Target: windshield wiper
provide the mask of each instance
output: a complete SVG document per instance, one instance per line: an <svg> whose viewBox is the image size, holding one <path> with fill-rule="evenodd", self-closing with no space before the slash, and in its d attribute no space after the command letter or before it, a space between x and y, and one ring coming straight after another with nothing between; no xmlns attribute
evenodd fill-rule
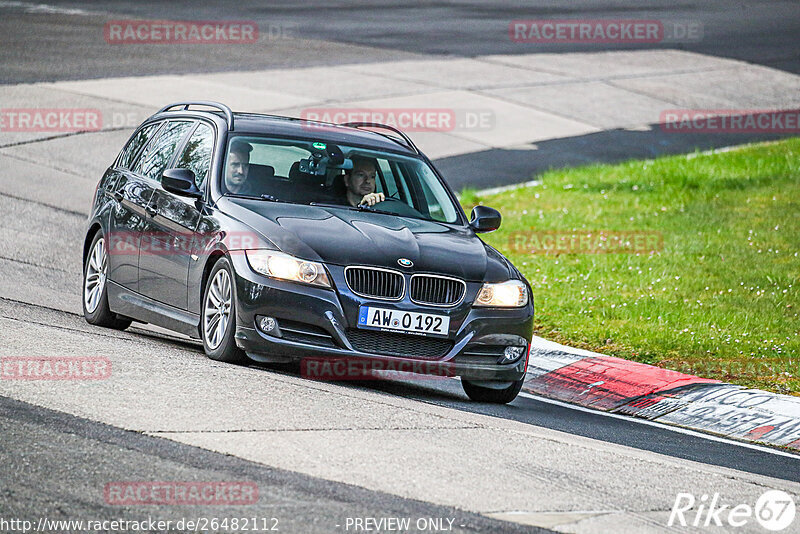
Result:
<svg viewBox="0 0 800 534"><path fill-rule="evenodd" d="M371 212L396 216L402 216L395 212L386 211L377 209L369 206L364 205L354 206L349 205L328 203L315 202L311 202L308 204L312 206L323 207L328 207L346 209L353 211L367 211Z"/></svg>
<svg viewBox="0 0 800 534"><path fill-rule="evenodd" d="M272 202L277 202L288 203L288 201L283 200L276 197L272 195L266 194L262 194L259 199Z"/></svg>
<svg viewBox="0 0 800 534"><path fill-rule="evenodd" d="M267 194L257 196L249 195L235 195L231 198L242 198L252 200L261 200L273 202L288 203L295 203L290 201L281 199L271 195Z"/></svg>
<svg viewBox="0 0 800 534"><path fill-rule="evenodd" d="M398 216L404 216L395 212L385 211L387 210L382 210L366 205L357 205L354 209L361 211L365 211L383 214Z"/></svg>
<svg viewBox="0 0 800 534"><path fill-rule="evenodd" d="M357 209L349 205L331 203L319 202L310 202L307 204L311 206L324 207L340 208L344 209L355 210Z"/></svg>

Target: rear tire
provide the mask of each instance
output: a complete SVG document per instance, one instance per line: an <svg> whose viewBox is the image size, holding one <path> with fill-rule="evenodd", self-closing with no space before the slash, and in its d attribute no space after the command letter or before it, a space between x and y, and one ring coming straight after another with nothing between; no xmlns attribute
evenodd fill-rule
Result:
<svg viewBox="0 0 800 534"><path fill-rule="evenodd" d="M244 352L237 347L235 339L236 323L236 298L231 265L227 258L221 257L215 264L208 278L204 289L201 314L201 333L205 354L213 360L238 364L245 363L247 358Z"/></svg>
<svg viewBox="0 0 800 534"><path fill-rule="evenodd" d="M495 389L475 384L467 380L461 379L462 387L467 395L472 401L488 403L504 404L512 402L517 396L520 391L524 381L524 376L505 388Z"/></svg>
<svg viewBox="0 0 800 534"><path fill-rule="evenodd" d="M108 299L107 281L108 259L108 252L102 231L98 231L93 238L84 266L82 300L84 317L88 323L95 325L119 330L123 330L130 326L132 321L130 319L119 316L110 310Z"/></svg>

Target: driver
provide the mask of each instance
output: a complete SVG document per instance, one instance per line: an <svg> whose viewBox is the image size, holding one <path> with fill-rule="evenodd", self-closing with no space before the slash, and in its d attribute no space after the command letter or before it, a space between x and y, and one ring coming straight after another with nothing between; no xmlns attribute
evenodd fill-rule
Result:
<svg viewBox="0 0 800 534"><path fill-rule="evenodd" d="M352 158L353 168L345 171L344 178L344 183L346 187L346 200L348 204L354 207L364 204L371 207L379 202L385 201L385 195L379 192L375 192L376 185L377 165L375 159L364 157L356 156Z"/></svg>
<svg viewBox="0 0 800 534"><path fill-rule="evenodd" d="M241 141L234 141L231 146L226 165L226 169L225 180L227 189L232 193L246 195L250 192L247 181L250 153L253 148L251 144Z"/></svg>

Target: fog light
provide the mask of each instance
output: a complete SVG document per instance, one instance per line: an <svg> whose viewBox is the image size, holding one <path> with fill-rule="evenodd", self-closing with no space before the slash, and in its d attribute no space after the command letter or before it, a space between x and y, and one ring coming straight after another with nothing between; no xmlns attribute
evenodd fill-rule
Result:
<svg viewBox="0 0 800 534"><path fill-rule="evenodd" d="M260 316L258 319L258 323L259 329L263 332L267 334L275 334L277 329L277 322L274 318L267 316Z"/></svg>
<svg viewBox="0 0 800 534"><path fill-rule="evenodd" d="M504 364L511 363L519 359L523 355L525 351L525 347L517 346L509 346L504 349L504 355L500 359L498 363Z"/></svg>

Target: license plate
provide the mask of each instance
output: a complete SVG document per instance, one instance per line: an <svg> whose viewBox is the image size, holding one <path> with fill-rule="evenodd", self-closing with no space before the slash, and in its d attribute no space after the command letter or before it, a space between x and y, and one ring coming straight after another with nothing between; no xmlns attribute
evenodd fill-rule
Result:
<svg viewBox="0 0 800 534"><path fill-rule="evenodd" d="M447 336L449 331L449 317L441 315L362 306L359 311L358 327L363 328L396 331L419 334L439 336Z"/></svg>

